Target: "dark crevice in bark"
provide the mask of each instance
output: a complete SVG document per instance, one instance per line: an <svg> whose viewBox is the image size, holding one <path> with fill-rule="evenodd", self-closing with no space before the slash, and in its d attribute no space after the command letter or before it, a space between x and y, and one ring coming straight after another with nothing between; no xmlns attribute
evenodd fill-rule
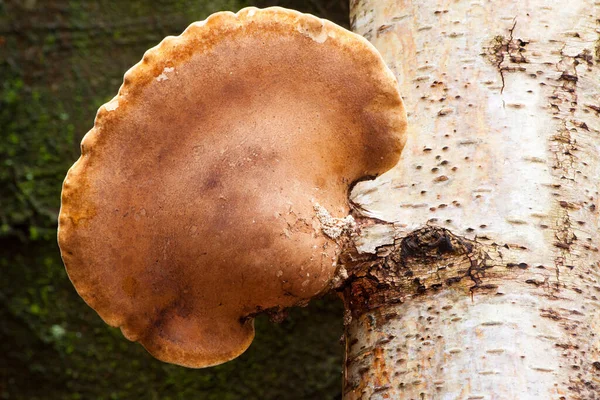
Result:
<svg viewBox="0 0 600 400"><path fill-rule="evenodd" d="M511 65L512 64L525 64L530 62L524 55L526 47L530 42L519 38L515 39L514 34L517 23L517 17L515 17L513 25L508 31L508 37L500 35L495 36L491 44L484 49L483 55L491 61L496 67L500 75L502 85L499 93L503 93L506 84L505 79L505 72L524 71L524 67Z"/></svg>

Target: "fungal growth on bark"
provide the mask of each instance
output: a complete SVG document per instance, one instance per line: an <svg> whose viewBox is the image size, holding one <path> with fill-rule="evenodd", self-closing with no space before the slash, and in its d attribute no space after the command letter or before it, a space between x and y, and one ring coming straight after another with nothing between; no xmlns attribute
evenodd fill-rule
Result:
<svg viewBox="0 0 600 400"><path fill-rule="evenodd" d="M70 170L64 182L58 235L62 256L70 277L80 295L108 324L119 327L128 339L140 342L150 353L161 360L190 367L204 367L225 362L241 354L254 339L253 316L264 310L276 310L304 303L326 290L334 274L340 249L332 223L349 215L348 192L353 182L381 174L395 165L404 144L405 114L395 79L373 46L364 39L325 20L280 8L246 8L237 13L221 12L191 26L179 37L169 37L145 54L142 61L128 71L117 96L99 109L93 129L82 140L81 157Z"/></svg>

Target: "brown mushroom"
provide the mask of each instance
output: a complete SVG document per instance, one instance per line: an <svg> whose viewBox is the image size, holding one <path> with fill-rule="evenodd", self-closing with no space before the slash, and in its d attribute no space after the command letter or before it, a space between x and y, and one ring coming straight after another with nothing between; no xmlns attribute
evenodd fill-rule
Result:
<svg viewBox="0 0 600 400"><path fill-rule="evenodd" d="M405 114L395 79L376 51L365 39L317 17L279 8L246 8L237 13L221 12L191 26L179 37L168 37L144 55L143 60L128 71L117 96L99 109L93 128L82 141L80 158L70 170L64 182L59 227L59 245L69 276L81 296L110 325L119 326L128 339L140 342L150 353L161 360L190 367L202 367L223 363L241 354L254 339L253 316L262 310L287 307L306 302L326 289L335 272L339 245L324 233L315 208L325 209L335 217L348 216L347 194L351 184L362 177L379 175L396 164L404 142Z"/></svg>

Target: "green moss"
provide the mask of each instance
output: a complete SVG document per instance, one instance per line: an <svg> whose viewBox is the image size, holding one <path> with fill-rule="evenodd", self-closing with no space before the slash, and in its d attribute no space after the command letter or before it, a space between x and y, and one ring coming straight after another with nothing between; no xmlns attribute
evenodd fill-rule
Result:
<svg viewBox="0 0 600 400"><path fill-rule="evenodd" d="M88 399L136 399L140 398L181 399L197 398L210 399L328 399L333 399L339 393L341 348L336 342L341 332L340 305L332 298L318 301L307 308L293 310L289 319L280 325L274 325L265 318L258 318L256 340L246 353L233 362L205 370L192 370L162 363L154 359L140 346L124 339L119 330L106 326L91 309L85 305L72 288L53 245L43 245L37 257L27 253L27 246L12 241L10 254L0 253L2 270L9 273L4 277L13 284L2 288L4 307L0 312L2 320L0 350L3 360L2 380L8 385L2 385L4 398L51 399L77 398ZM24 271L9 267L8 261L28 266Z"/></svg>

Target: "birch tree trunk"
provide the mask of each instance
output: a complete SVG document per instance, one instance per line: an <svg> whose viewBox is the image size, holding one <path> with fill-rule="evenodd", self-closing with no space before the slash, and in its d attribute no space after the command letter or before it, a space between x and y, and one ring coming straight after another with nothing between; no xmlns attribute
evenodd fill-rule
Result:
<svg viewBox="0 0 600 400"><path fill-rule="evenodd" d="M373 42L397 76L409 115L409 140L397 169L375 181L359 183L351 195L360 231L354 239L357 248L340 259L349 276L339 290L347 307L344 399L600 399L600 301L599 204L600 162L600 1L578 0L566 3L549 0L463 1L355 0L350 2L353 29Z"/></svg>

